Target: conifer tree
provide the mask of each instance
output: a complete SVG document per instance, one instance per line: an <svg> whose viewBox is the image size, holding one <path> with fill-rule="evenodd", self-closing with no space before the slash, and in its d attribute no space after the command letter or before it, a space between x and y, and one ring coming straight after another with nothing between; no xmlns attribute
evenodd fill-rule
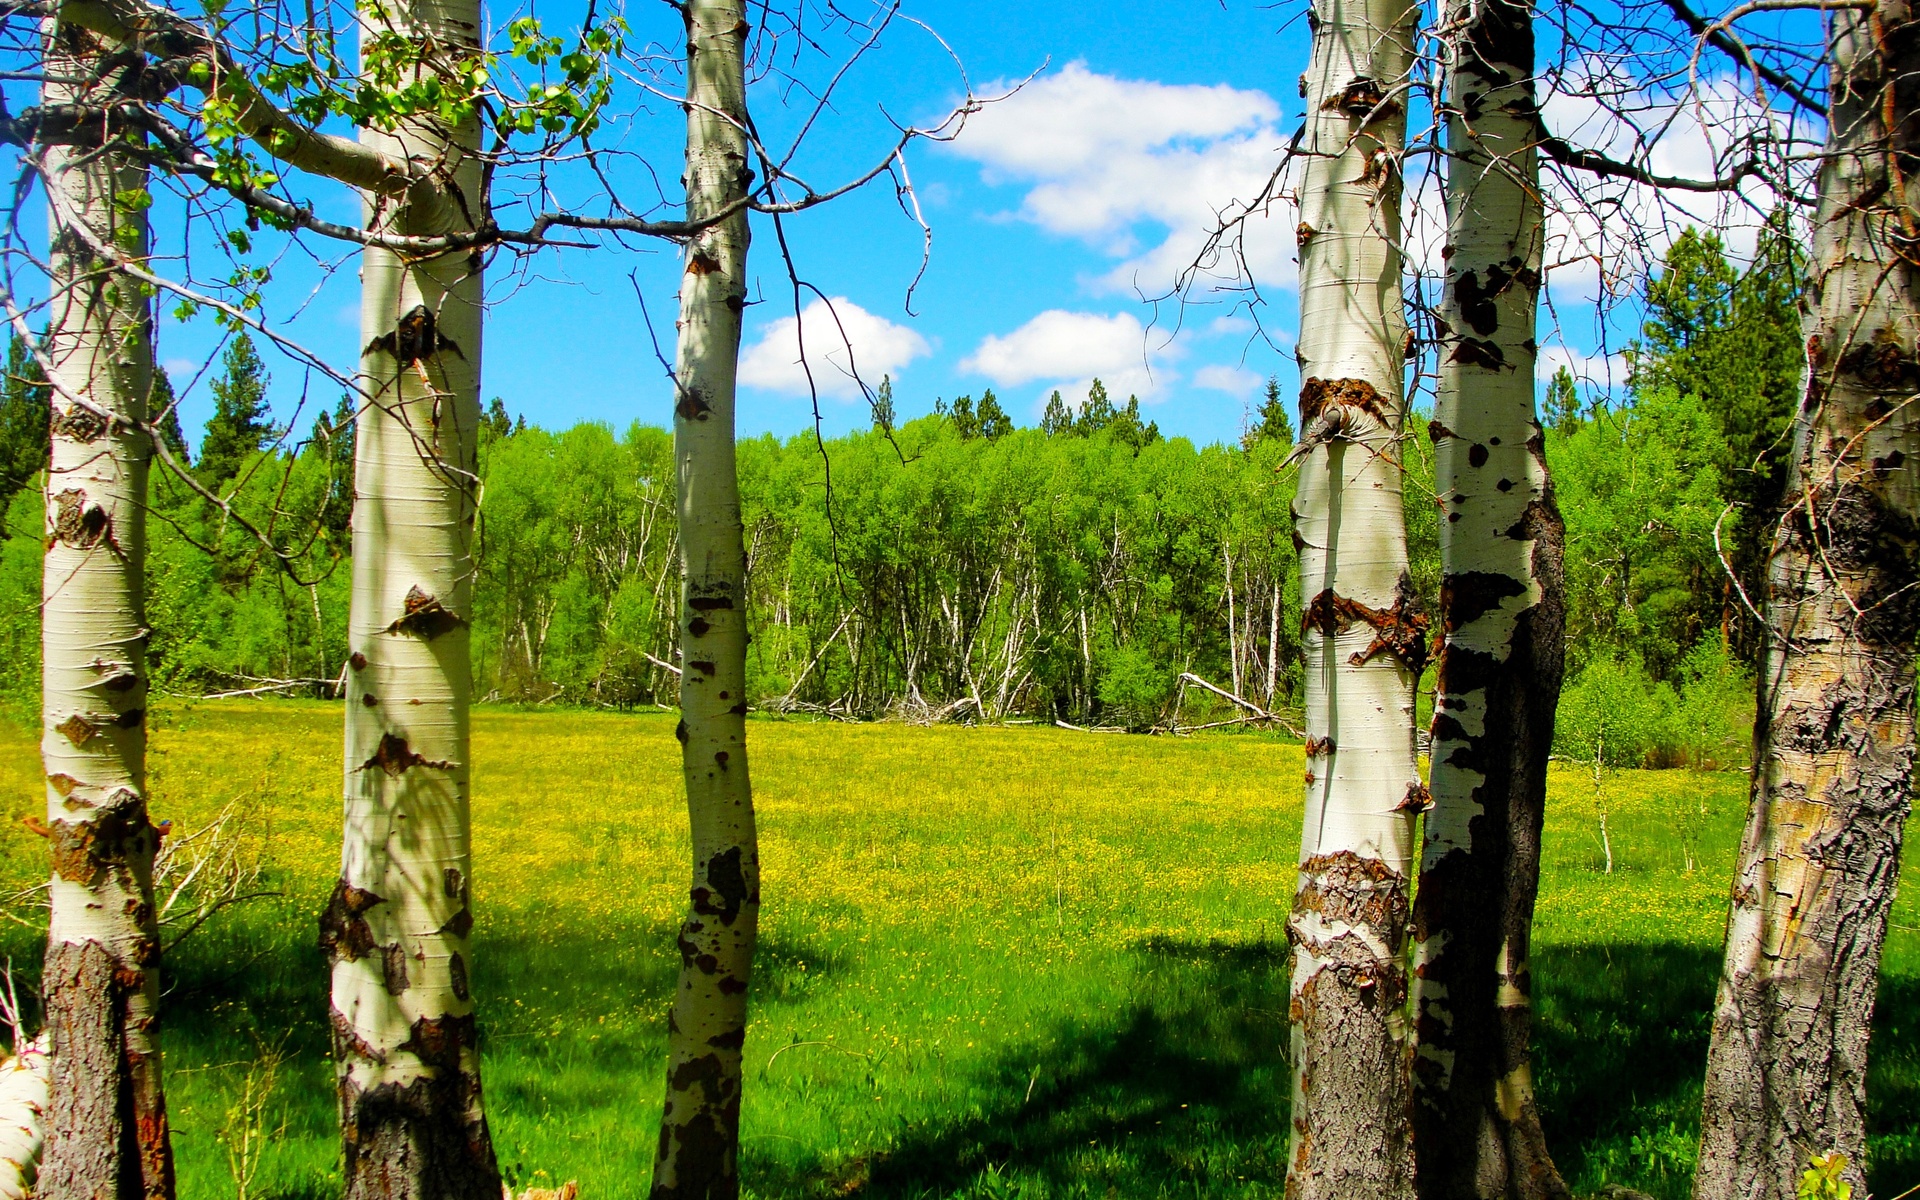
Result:
<svg viewBox="0 0 1920 1200"><path fill-rule="evenodd" d="M237 477L250 459L270 441L275 432L269 421L266 394L269 379L250 335L240 331L230 340L222 358L222 372L210 383L216 409L206 425L197 467L204 481L215 489Z"/></svg>
<svg viewBox="0 0 1920 1200"><path fill-rule="evenodd" d="M1572 434L1579 426L1583 409L1578 393L1576 381L1569 367L1562 365L1556 371L1549 383L1543 406L1547 423L1563 436Z"/></svg>
<svg viewBox="0 0 1920 1200"><path fill-rule="evenodd" d="M1085 436L1092 436L1107 428L1115 420L1116 412L1102 381L1096 377L1091 383L1087 399L1083 406L1075 423L1075 430Z"/></svg>
<svg viewBox="0 0 1920 1200"><path fill-rule="evenodd" d="M897 418L890 375L884 374L871 405L873 428L886 432L892 432Z"/></svg>
<svg viewBox="0 0 1920 1200"><path fill-rule="evenodd" d="M1073 412L1065 403L1060 392L1056 389L1051 393L1043 414L1040 428L1049 437L1071 434L1075 429L1075 420Z"/></svg>
<svg viewBox="0 0 1920 1200"><path fill-rule="evenodd" d="M1014 427L1012 422L999 403L992 389L987 389L979 402L977 416L980 435L993 442L1011 432Z"/></svg>
<svg viewBox="0 0 1920 1200"><path fill-rule="evenodd" d="M6 502L47 466L49 448L48 432L51 409L51 392L39 363L24 340L16 336L10 342L4 391L0 391L0 512L4 512Z"/></svg>
<svg viewBox="0 0 1920 1200"><path fill-rule="evenodd" d="M1248 431L1243 443L1248 447L1259 441L1271 440L1284 447L1293 446L1296 435L1287 404L1283 398L1277 376L1270 376L1265 384L1263 399L1257 414L1258 419Z"/></svg>

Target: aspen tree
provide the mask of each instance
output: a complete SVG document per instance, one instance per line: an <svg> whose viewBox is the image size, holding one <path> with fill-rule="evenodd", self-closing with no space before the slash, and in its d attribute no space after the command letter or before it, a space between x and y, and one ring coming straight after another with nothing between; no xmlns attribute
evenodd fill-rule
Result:
<svg viewBox="0 0 1920 1200"><path fill-rule="evenodd" d="M1819 180L1804 324L1809 370L1795 431L1785 510L1771 549L1752 801L1733 886L1725 960L1713 1017L1695 1195L1703 1200L1790 1200L1811 1157L1842 1153L1855 1194L1864 1194L1866 1063L1879 962L1898 874L1901 839L1913 789L1916 631L1920 629L1920 486L1913 466L1920 453L1920 268L1914 263L1916 106L1920 94L1920 29L1903 0L1885 0L1872 9L1830 12L1828 131Z"/></svg>
<svg viewBox="0 0 1920 1200"><path fill-rule="evenodd" d="M151 867L162 835L149 820L146 763L148 677L144 604L145 504L151 447L142 429L152 372L151 305L145 290L112 267L110 256L139 262L147 255L146 172L132 156L111 150L112 127L102 114L95 134L45 148L43 164L50 209L50 302L45 354L54 391L43 585L43 755L53 871L42 1002L50 1035L51 1095L37 1193L51 1197L172 1197L174 1180L158 1043L159 955ZM55 16L46 29L46 104L109 104L124 73L101 62L114 43Z"/></svg>
<svg viewBox="0 0 1920 1200"><path fill-rule="evenodd" d="M1431 1200L1526 1199L1569 1196L1546 1149L1531 1085L1529 949L1550 748L1564 659L1563 524L1555 504L1535 408L1535 325L1544 229L1537 154L1533 14L1526 0L1454 0L1444 29L1450 61L1446 106L1448 228L1436 415L1432 423L1442 567L1441 633L1431 745L1431 809L1424 821L1420 883L1414 913L1415 1133L1420 1193Z"/></svg>
<svg viewBox="0 0 1920 1200"><path fill-rule="evenodd" d="M1401 300L1401 164L1416 9L1404 0L1317 0L1312 13L1313 53L1303 87L1308 107L1299 237L1302 464L1295 521L1302 566L1308 767L1299 881L1288 931L1294 954L1291 989L1295 1074L1289 1200L1369 1200L1413 1196L1405 944L1415 816L1425 799L1415 759L1414 690L1425 657L1424 618L1417 615L1407 568L1399 456L1408 332Z"/></svg>
<svg viewBox="0 0 1920 1200"><path fill-rule="evenodd" d="M321 923L331 971L331 1011L348 1199L469 1200L500 1195L501 1183L483 1109L471 981L469 649L483 297L480 252L457 251L416 258L369 246L362 254L362 402L357 420L345 761L345 811L341 875ZM367 229L415 237L468 233L485 212L478 118L471 106L463 113L410 115L390 131L366 127L361 140L384 157L411 165L412 187L395 197L372 193L364 206ZM398 34L424 49L415 72L456 71L479 50L478 0L416 0L405 6L379 0L361 10L370 34Z"/></svg>
<svg viewBox="0 0 1920 1200"><path fill-rule="evenodd" d="M748 219L744 209L689 238L681 277L674 420L682 574L681 619L681 741L692 843L690 910L678 940L682 964L670 1015L666 1097L652 1189L654 1200L732 1200L739 1192L738 1136L747 996L759 905L759 862L746 747L745 653L747 644L745 558L734 443L736 374L746 293ZM744 45L750 30L742 0L687 0L687 218L691 223L745 199L753 174L748 156Z"/></svg>

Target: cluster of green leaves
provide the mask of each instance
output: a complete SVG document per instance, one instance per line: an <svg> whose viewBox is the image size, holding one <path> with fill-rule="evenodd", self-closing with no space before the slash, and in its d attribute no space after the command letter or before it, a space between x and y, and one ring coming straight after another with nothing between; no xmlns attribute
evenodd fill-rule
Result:
<svg viewBox="0 0 1920 1200"><path fill-rule="evenodd" d="M1765 556L1784 489L1790 427L1803 372L1797 307L1802 279L1800 254L1783 220L1765 229L1745 270L1731 262L1719 235L1688 229L1676 239L1649 285L1643 335L1628 351L1630 400L1621 405L1581 406L1576 385L1564 370L1549 384L1544 410L1548 454L1567 528L1569 686L1558 738L1560 752L1587 760L1599 752L1611 764L1672 763L1743 765L1753 705L1749 680L1761 645L1760 630L1747 605L1764 597Z"/></svg>
<svg viewBox="0 0 1920 1200"><path fill-rule="evenodd" d="M393 131L408 121L426 119L448 128L463 125L491 106L499 134L542 132L579 139L593 134L613 96L612 63L624 53L629 25L619 16L585 27L572 42L547 31L538 17L525 16L508 23L506 53L458 47L412 34L403 13L379 8L360 40L360 70L349 68L329 30L310 31L305 57L271 64L258 74L258 86L295 116L313 126L337 116L357 126ZM242 131L230 121L216 128L210 115L207 128L218 144L232 144ZM521 80L515 64L531 68L535 79Z"/></svg>
<svg viewBox="0 0 1920 1200"><path fill-rule="evenodd" d="M292 556L304 587L279 568L277 556L220 509L164 469L152 472L149 498L146 599L153 681L164 691L232 688L249 679L333 678L345 653L352 445L351 410L345 403L315 420L306 442L282 448L265 418L266 377L254 345L241 336L230 343L215 380L216 412L202 435L203 454L193 470L200 484L229 499L234 515L270 534L279 553ZM14 703L31 702L39 683L39 620L44 512L38 481L46 464L46 391L23 348L15 346L0 420L0 458L16 468L0 475L7 533L0 559L0 687ZM157 369L148 407L177 458L187 460L169 378Z"/></svg>
<svg viewBox="0 0 1920 1200"><path fill-rule="evenodd" d="M937 705L975 696L994 711L1145 724L1165 717L1183 669L1230 680L1237 657L1248 692L1284 704L1296 680L1298 597L1286 514L1292 478L1276 473L1285 445L1198 449L1181 439L1135 445L1114 428L1072 437L1016 428L989 396L910 423L831 440L832 492L812 438L745 440L739 449L742 502L752 556L753 692L873 714L904 702ZM504 421L484 447L483 549L476 591L476 661L484 689L508 696L624 704L650 701L672 681L658 664L673 655L677 598L670 436L638 424L621 439L602 426L504 432Z"/></svg>
<svg viewBox="0 0 1920 1200"><path fill-rule="evenodd" d="M1064 401L1057 390L1050 396L1041 420L1041 430L1050 436L1065 435L1087 437L1107 433L1138 450L1162 438L1156 423L1143 420L1137 396L1130 396L1125 408L1117 408L1112 402L1102 381L1096 377L1092 382L1087 400L1076 408Z"/></svg>

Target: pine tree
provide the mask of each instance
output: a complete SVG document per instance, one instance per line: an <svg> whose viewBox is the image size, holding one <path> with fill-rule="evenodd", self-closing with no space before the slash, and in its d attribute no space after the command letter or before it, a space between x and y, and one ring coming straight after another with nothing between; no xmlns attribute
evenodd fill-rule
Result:
<svg viewBox="0 0 1920 1200"><path fill-rule="evenodd" d="M989 441L993 441L1011 432L1014 427L1011 420L1002 408L992 390L988 389L983 395L978 406L978 424L981 435Z"/></svg>
<svg viewBox="0 0 1920 1200"><path fill-rule="evenodd" d="M1044 410L1040 426L1043 433L1050 437L1075 433L1075 421L1073 412L1065 403L1060 392L1056 389L1052 393Z"/></svg>
<svg viewBox="0 0 1920 1200"><path fill-rule="evenodd" d="M156 426L163 441L174 457L184 464L190 462L190 452L185 439L178 412L178 399L168 374L164 368L156 364L148 404L149 420Z"/></svg>
<svg viewBox="0 0 1920 1200"><path fill-rule="evenodd" d="M10 344L4 390L0 394L0 513L10 498L45 468L48 460L51 391L40 366L27 343L16 335Z"/></svg>
<svg viewBox="0 0 1920 1200"><path fill-rule="evenodd" d="M1578 429L1582 420L1583 406L1580 401L1576 382L1569 367L1562 365L1557 369L1548 386L1543 406L1547 423L1563 435L1570 435Z"/></svg>
<svg viewBox="0 0 1920 1200"><path fill-rule="evenodd" d="M349 530L353 499L354 411L351 398L343 393L331 415L323 414L317 417L309 440L319 453L325 456L328 464L328 487L320 518L322 527L338 541L344 541Z"/></svg>
<svg viewBox="0 0 1920 1200"><path fill-rule="evenodd" d="M480 433L483 444L509 437L514 431L514 424L501 397L496 396L492 398L481 420Z"/></svg>
<svg viewBox="0 0 1920 1200"><path fill-rule="evenodd" d="M1076 422L1076 430L1086 436L1093 436L1112 424L1117 414L1102 381L1096 377L1092 381L1087 399Z"/></svg>
<svg viewBox="0 0 1920 1200"><path fill-rule="evenodd" d="M894 428L896 417L892 385L890 375L883 375L871 405L873 428L890 433Z"/></svg>
<svg viewBox="0 0 1920 1200"><path fill-rule="evenodd" d="M251 338L242 331L230 341L222 357L222 374L211 383L216 410L206 425L200 453L199 472L205 482L215 488L237 477L248 461L276 434L267 417L266 389L270 381Z"/></svg>
<svg viewBox="0 0 1920 1200"><path fill-rule="evenodd" d="M1260 441L1272 440L1283 446L1292 446L1295 441L1295 432L1287 405L1282 396L1277 376L1270 376L1265 385L1264 396L1258 412L1258 419L1242 441L1247 448Z"/></svg>
<svg viewBox="0 0 1920 1200"><path fill-rule="evenodd" d="M946 413L960 440L970 440L980 435L980 423L974 411L971 395L963 395L954 400Z"/></svg>
<svg viewBox="0 0 1920 1200"><path fill-rule="evenodd" d="M1161 435L1156 423L1143 421L1137 396L1130 395L1127 406L1115 414L1107 427L1116 439L1132 447L1136 453L1159 440Z"/></svg>

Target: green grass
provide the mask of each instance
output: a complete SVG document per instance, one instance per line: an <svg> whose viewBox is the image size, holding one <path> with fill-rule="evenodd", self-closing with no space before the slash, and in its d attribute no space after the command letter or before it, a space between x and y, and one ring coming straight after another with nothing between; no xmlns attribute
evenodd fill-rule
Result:
<svg viewBox="0 0 1920 1200"><path fill-rule="evenodd" d="M756 971L744 1130L746 1187L758 1197L1278 1197L1283 1182L1287 1121L1285 918L1299 833L1301 748L1258 736L1176 739L1088 735L1048 729L932 729L755 721L753 770L763 823L764 935ZM585 1200L643 1196L657 1124L664 1029L687 866L672 717L483 710L475 716L476 968L490 1117L502 1163L522 1186L578 1178ZM1745 803L1738 775L1639 771L1610 778L1597 799L1590 779L1556 774L1536 946L1539 1085L1554 1153L1578 1192L1616 1181L1674 1199L1686 1195L1727 881ZM235 1194L217 1131L262 1046L287 1055L269 1124L287 1126L269 1148L254 1194L291 1199L339 1194L316 917L338 861L339 714L322 704L221 702L161 707L152 739L157 815L190 830L232 799L245 803L286 894L226 915L175 955L166 1003L169 1097L186 1200ZM1920 914L1911 893L1900 900L1889 940L1875 1046L1874 1193L1889 1197L1920 1179ZM31 731L0 727L0 782L9 814L39 810L41 783ZM10 822L0 885L25 884L44 871L43 844ZM26 974L38 963L37 935L12 925L0 941ZM1616 869L1604 874L1598 803L1606 804Z"/></svg>

